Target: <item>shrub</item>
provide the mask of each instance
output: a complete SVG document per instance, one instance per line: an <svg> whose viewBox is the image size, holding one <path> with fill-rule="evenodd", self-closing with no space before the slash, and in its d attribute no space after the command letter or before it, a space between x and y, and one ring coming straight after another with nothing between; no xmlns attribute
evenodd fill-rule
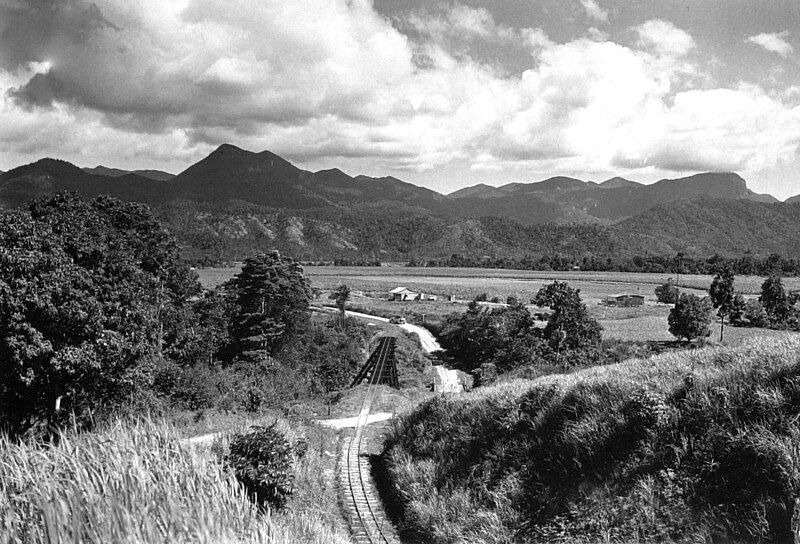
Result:
<svg viewBox="0 0 800 544"><path fill-rule="evenodd" d="M768 324L768 316L759 300L754 299L747 302L744 309L744 318L749 326L754 327L766 327Z"/></svg>
<svg viewBox="0 0 800 544"><path fill-rule="evenodd" d="M243 486L253 501L259 505L279 510L284 508L293 491L294 475L292 471L293 457L293 449L288 439L276 428L277 421L271 425L262 427L256 426L251 432L244 434L236 434L231 441L230 452L225 460L233 470L237 479Z"/></svg>

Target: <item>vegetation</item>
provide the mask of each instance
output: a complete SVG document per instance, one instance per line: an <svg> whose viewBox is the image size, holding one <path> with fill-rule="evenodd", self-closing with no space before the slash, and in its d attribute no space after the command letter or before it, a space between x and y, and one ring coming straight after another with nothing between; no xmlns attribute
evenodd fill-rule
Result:
<svg viewBox="0 0 800 544"><path fill-rule="evenodd" d="M678 287L673 283L672 278L669 278L667 282L655 288L655 294L658 302L666 304L674 304L677 302L678 294Z"/></svg>
<svg viewBox="0 0 800 544"><path fill-rule="evenodd" d="M563 542L791 542L792 520L800 478L799 371L796 362L800 339L770 340L732 349L719 348L677 352L530 382L516 381L457 397L431 399L397 422L385 445L391 483L403 511L397 518L403 529L421 541L434 543Z"/></svg>
<svg viewBox="0 0 800 544"><path fill-rule="evenodd" d="M678 338L683 338L689 341L700 338L704 338L710 335L709 325L711 320L711 304L708 299L689 294L681 294L677 303L668 316L669 332Z"/></svg>
<svg viewBox="0 0 800 544"><path fill-rule="evenodd" d="M340 318L341 326L344 326L345 318L345 307L348 300L350 296L350 289L346 285L342 284L331 294L331 298L335 301L338 308L340 312Z"/></svg>
<svg viewBox="0 0 800 544"><path fill-rule="evenodd" d="M596 361L601 338L601 328L597 321L589 316L585 306L580 300L579 291L571 288L564 282L554 282L541 288L534 299L533 303L551 308L546 327L542 329L536 327L535 322L528 309L515 298L510 298L507 306L496 308L479 306L477 300L472 302L465 314L454 313L444 319L439 332L439 341L457 368L476 374L482 383L489 383L497 375L519 367L534 365L562 364L569 367L584 364L589 360Z"/></svg>
<svg viewBox="0 0 800 544"><path fill-rule="evenodd" d="M144 206L103 197L88 202L73 195L61 195L31 204L27 210L0 214L0 429L14 436L52 434L66 424L87 429L117 413L159 413L172 408L258 411L270 407L279 408L318 398L347 384L360 364L369 334L365 326L354 322L338 329L331 323L309 322L309 285L298 263L274 251L251 257L237 276L217 289L202 292L195 273L180 260L177 243Z"/></svg>
<svg viewBox="0 0 800 544"><path fill-rule="evenodd" d="M262 513L247 497L245 491L235 478L207 449L180 445L178 435L165 423L119 422L92 433L63 435L58 443L16 442L0 436L0 542L84 544L103 544L111 542L164 543L204 543L291 544L302 542L325 544L349 542L346 531L329 510L330 501L336 498L335 486L322 478L322 452L337 443L332 431L279 421L279 429L293 444L305 438L310 452L301 458L294 456L296 504L292 510L280 515ZM228 437L223 437L211 448L225 450Z"/></svg>
<svg viewBox="0 0 800 544"><path fill-rule="evenodd" d="M231 320L230 326L232 357L251 362L260 362L283 347L289 339L303 328L308 320L308 307L311 294L309 285L303 274L303 269L297 261L280 255L277 250L247 258L242 269L225 287L235 298L236 311Z"/></svg>
<svg viewBox="0 0 800 544"><path fill-rule="evenodd" d="M775 275L772 275L766 278L762 286L762 291L759 300L767 315L770 321L777 324L785 322L789 317L791 310L789 302L781 278Z"/></svg>
<svg viewBox="0 0 800 544"><path fill-rule="evenodd" d="M724 318L731 313L734 303L734 275L731 267L723 267L715 276L709 289L709 292L713 307L717 309L717 313L720 318L720 341L723 341Z"/></svg>
<svg viewBox="0 0 800 544"><path fill-rule="evenodd" d="M252 428L249 432L234 435L230 443L229 452L225 459L228 465L233 469L237 480L242 484L248 495L256 504L278 510L282 510L293 493L294 475L292 471L293 459L293 449L287 438L276 428L277 421L271 425Z"/></svg>
<svg viewBox="0 0 800 544"><path fill-rule="evenodd" d="M138 399L148 387L155 362L163 357L179 357L197 348L185 331L190 311L189 299L200 290L196 276L178 260L178 246L143 206L101 197L89 203L70 195L59 195L49 200L34 202L27 212L12 212L0 216L0 397L0 428L16 435L42 424L58 426L69 413L82 420L90 418L90 412Z"/></svg>

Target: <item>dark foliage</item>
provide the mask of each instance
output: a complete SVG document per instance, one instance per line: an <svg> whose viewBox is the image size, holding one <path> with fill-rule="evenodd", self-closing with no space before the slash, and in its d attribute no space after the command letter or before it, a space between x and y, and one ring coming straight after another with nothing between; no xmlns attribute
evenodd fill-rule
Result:
<svg viewBox="0 0 800 544"><path fill-rule="evenodd" d="M177 244L155 220L145 206L102 197L89 202L72 195L61 195L31 204L29 212L10 212L0 216L0 409L0 425L13 434L23 433L41 421L55 426L73 413L79 422L122 403L138 403L146 397L155 363L173 347L168 342L182 326L179 316L187 312L189 298L200 290L195 274L179 261Z"/></svg>
<svg viewBox="0 0 800 544"><path fill-rule="evenodd" d="M669 278L667 282L655 288L655 293L658 303L673 304L677 301L678 291L677 286L673 283L672 278Z"/></svg>
<svg viewBox="0 0 800 544"><path fill-rule="evenodd" d="M706 298L701 298L695 295L683 293L680 297L676 305L670 312L668 318L669 332L678 338L683 338L689 341L699 338L704 338L710 335L709 325L711 320L711 302Z"/></svg>
<svg viewBox="0 0 800 544"><path fill-rule="evenodd" d="M243 486L252 500L261 506L279 510L284 509L294 490L293 457L293 449L289 441L276 427L277 422L269 426L254 427L247 434L236 434L231 440L229 453L226 457L227 464L232 468L237 479Z"/></svg>
<svg viewBox="0 0 800 544"><path fill-rule="evenodd" d="M286 344L288 340L305 326L308 320L308 306L311 295L309 284L298 261L282 256L274 250L248 258L245 262L240 273L226 284L225 288L233 294L236 306L229 328L232 345L232 353L235 358L255 362L260 361L273 354Z"/></svg>

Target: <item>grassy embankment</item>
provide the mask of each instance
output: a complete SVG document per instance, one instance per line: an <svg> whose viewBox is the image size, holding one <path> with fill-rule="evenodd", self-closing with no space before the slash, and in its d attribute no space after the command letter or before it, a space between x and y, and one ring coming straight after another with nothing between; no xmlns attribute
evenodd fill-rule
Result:
<svg viewBox="0 0 800 544"><path fill-rule="evenodd" d="M402 529L428 543L593 542L790 542L798 527L800 483L800 342L795 338L752 340L735 348L713 348L669 354L532 381L516 381L458 397L436 397L397 421L386 446L390 480L402 507Z"/></svg>
<svg viewBox="0 0 800 544"><path fill-rule="evenodd" d="M337 495L333 476L338 438L335 431L282 421L279 426L293 444L302 436L308 443L308 452L295 462L296 490L287 513L260 513L248 499L230 472L223 470L217 453L227 451L228 435L216 440L211 447L182 445L177 434L169 425L144 422L136 424L118 423L104 431L66 437L57 445L14 444L0 437L0 542L53 543L108 543L112 542L153 543L345 543L350 542L344 523L336 509Z"/></svg>

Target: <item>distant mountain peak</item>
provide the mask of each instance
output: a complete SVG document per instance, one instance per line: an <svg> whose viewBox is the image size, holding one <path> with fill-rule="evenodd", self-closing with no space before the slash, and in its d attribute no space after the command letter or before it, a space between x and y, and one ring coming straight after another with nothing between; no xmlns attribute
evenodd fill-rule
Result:
<svg viewBox="0 0 800 544"><path fill-rule="evenodd" d="M600 183L599 186L605 189L621 188L628 187L641 187L642 184L635 182L619 176L616 176L611 178Z"/></svg>

